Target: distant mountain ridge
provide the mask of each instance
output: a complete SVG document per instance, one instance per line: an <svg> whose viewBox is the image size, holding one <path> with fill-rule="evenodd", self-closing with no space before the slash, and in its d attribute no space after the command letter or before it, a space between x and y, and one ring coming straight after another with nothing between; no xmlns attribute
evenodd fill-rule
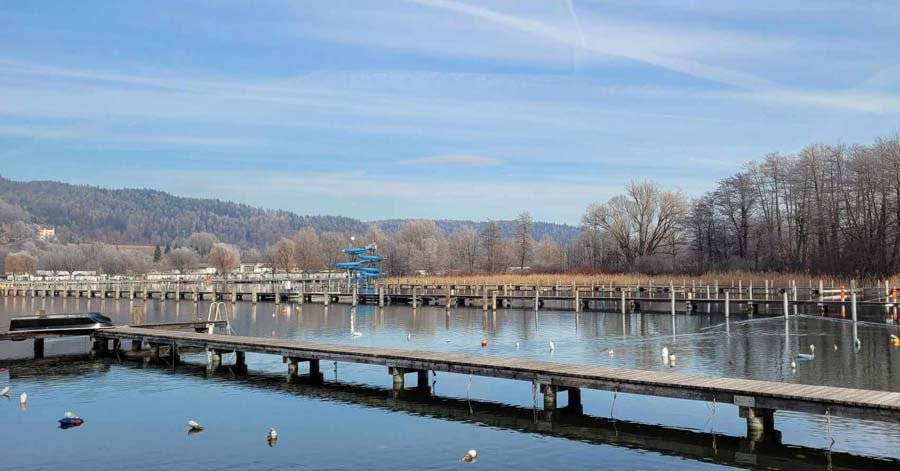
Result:
<svg viewBox="0 0 900 471"><path fill-rule="evenodd" d="M321 232L330 231L358 234L364 234L373 223L389 234L399 229L407 219L393 219L367 222L348 217L321 215L299 215L289 211L257 208L249 205L219 200L176 196L162 191L149 189L112 189L50 181L15 181L0 177L0 199L23 208L29 215L32 223L55 227L57 235L62 241L100 241L112 244L164 244L195 232L211 232L223 241L243 246L260 248L271 244L303 227L312 227ZM562 224L535 222L533 236L538 241L546 235L558 240L572 239L577 233L577 227ZM448 235L466 226L480 227L484 222L449 220L434 220ZM498 221L504 234L508 236L514 234L515 223L511 221Z"/></svg>

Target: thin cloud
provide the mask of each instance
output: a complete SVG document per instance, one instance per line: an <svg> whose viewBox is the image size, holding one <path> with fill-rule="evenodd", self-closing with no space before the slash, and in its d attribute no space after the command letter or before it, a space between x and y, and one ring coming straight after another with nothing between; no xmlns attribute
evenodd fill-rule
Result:
<svg viewBox="0 0 900 471"><path fill-rule="evenodd" d="M433 165L457 167L481 167L499 165L501 161L494 158L481 156L460 154L450 154L446 155L438 155L420 158L406 161L416 165Z"/></svg>

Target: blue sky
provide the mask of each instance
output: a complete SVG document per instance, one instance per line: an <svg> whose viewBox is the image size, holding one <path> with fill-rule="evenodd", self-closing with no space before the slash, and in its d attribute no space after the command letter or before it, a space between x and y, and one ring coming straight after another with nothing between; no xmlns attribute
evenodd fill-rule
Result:
<svg viewBox="0 0 900 471"><path fill-rule="evenodd" d="M696 196L749 161L773 152L793 152L810 143L865 143L900 130L900 3L892 1L580 0L156 1L9 1L0 4L0 175L16 179L50 179L112 187L152 187L187 196L215 197L312 214L337 214L369 219L396 217L509 218L526 209L539 220L576 223L588 203L610 198L630 179L653 179Z"/></svg>

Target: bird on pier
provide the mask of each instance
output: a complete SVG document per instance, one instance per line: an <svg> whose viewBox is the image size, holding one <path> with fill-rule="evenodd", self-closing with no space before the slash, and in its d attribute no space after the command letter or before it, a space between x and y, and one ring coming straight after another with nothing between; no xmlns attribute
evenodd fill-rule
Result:
<svg viewBox="0 0 900 471"><path fill-rule="evenodd" d="M267 435L267 441L270 447L274 447L277 441L278 437L276 430L274 428L270 428Z"/></svg>
<svg viewBox="0 0 900 471"><path fill-rule="evenodd" d="M474 462L477 458L477 451L473 449L471 449L465 454L463 456L460 460L462 462L468 462L466 463Z"/></svg>
<svg viewBox="0 0 900 471"><path fill-rule="evenodd" d="M189 431L198 432L203 430L204 428L202 425L197 422L193 420L188 420Z"/></svg>
<svg viewBox="0 0 900 471"><path fill-rule="evenodd" d="M669 351L667 347L668 346L664 346L661 351L663 362L664 364L668 364L669 360Z"/></svg>
<svg viewBox="0 0 900 471"><path fill-rule="evenodd" d="M805 361L813 360L815 357L815 347L814 345L810 345L810 354L800 353L796 356L798 360Z"/></svg>
<svg viewBox="0 0 900 471"><path fill-rule="evenodd" d="M1 390L0 391L0 396L4 397L8 397L10 389L9 385Z"/></svg>

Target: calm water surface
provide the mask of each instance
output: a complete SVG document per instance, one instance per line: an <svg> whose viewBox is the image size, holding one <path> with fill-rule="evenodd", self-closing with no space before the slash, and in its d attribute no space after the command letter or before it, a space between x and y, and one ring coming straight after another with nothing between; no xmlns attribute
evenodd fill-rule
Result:
<svg viewBox="0 0 900 471"><path fill-rule="evenodd" d="M185 364L174 369L111 359L56 360L52 357L88 352L88 339L47 340L45 361L31 362L32 342L0 342L0 387L11 386L11 400L0 399L0 469L192 468L197 469L454 469L461 466L640 470L664 466L677 469L829 469L900 469L900 434L892 424L833 418L829 428L824 417L785 412L775 414L781 443L753 444L744 439L745 423L733 406L584 390L584 417L562 417L547 423L533 406L541 401L529 383L441 373L434 377L431 394L410 392L396 398L385 368L350 364L322 364L325 383L285 382L285 367L278 357L249 354L249 375L235 375L227 366L209 372L205 354L185 354ZM874 313L858 326L862 349L853 352L851 324L833 319L732 316L728 322L718 314L695 315L583 313L510 309L485 314L479 309L411 308L331 305L280 306L242 303L227 308L235 334L313 340L324 342L513 357L722 376L895 391L900 391L900 351L889 344L889 335L899 331ZM45 309L50 313L95 310L111 316L117 324L130 324L137 306L143 322L185 321L207 316L207 303L149 301L145 304L111 300L5 298L0 303L0 330L6 330L9 317ZM55 423L69 409L86 419L82 427L61 431ZM797 353L808 352L810 344L816 347L815 360L799 362L796 372L788 366ZM659 351L665 346L677 356L675 367L664 365ZM459 457L472 447L480 454L475 464L460 464ZM278 445L270 448L264 439L269 426L279 430ZM187 435L188 418L206 425L205 432ZM28 408L21 411L17 399L22 390L28 393ZM552 356L547 345L551 340L557 346Z"/></svg>

